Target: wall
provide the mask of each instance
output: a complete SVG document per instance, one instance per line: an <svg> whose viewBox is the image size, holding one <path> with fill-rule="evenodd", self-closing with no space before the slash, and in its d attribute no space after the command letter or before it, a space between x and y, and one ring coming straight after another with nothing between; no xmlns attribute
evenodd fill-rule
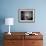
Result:
<svg viewBox="0 0 46 46"><path fill-rule="evenodd" d="M45 32L45 36L46 35L45 31L46 33L46 0L0 0L0 19L2 20L3 18L3 22L5 18L9 17L13 17L15 20L14 26L11 27L11 31L14 32L14 31L17 32L27 32L27 31L31 32L32 30L32 32L36 31L40 32L38 31L43 32L43 35ZM18 9L23 9L21 8L29 9L27 8L31 9L35 9L35 23L19 23L18 20ZM0 32L6 32L7 31L8 33L8 26L7 26L3 23L1 21L0 28Z"/></svg>
<svg viewBox="0 0 46 46"><path fill-rule="evenodd" d="M3 17L1 18L6 17L4 18L9 17L13 17L15 20L14 26L11 27L11 31L23 31L21 32L26 31L31 31L29 32L34 31L39 31L43 32L46 31L46 20L45 22L46 18L46 5L45 7L46 3L46 0L1 0L1 11L0 18ZM23 8L29 9L27 8L31 9L35 9L35 23L19 23L18 20L18 9L22 9ZM8 28L4 23L1 27L2 32L8 31Z"/></svg>

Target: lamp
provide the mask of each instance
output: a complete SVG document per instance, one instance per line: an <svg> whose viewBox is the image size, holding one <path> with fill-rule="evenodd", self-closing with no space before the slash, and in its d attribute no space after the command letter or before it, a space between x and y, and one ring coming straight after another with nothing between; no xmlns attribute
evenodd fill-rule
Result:
<svg viewBox="0 0 46 46"><path fill-rule="evenodd" d="M5 18L5 25L9 25L9 30L8 34L11 35L10 30L10 25L13 25L14 23L14 19L12 18Z"/></svg>

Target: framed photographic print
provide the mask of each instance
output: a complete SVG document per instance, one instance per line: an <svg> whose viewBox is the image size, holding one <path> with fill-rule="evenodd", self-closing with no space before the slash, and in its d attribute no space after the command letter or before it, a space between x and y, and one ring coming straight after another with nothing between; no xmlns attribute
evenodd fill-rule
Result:
<svg viewBox="0 0 46 46"><path fill-rule="evenodd" d="M19 9L18 12L18 18L19 22L26 22L27 24L27 22L31 23L35 22L35 9Z"/></svg>

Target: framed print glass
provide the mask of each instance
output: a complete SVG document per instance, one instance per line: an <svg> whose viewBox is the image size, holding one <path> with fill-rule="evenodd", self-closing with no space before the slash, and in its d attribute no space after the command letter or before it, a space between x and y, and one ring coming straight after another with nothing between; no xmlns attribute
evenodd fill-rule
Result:
<svg viewBox="0 0 46 46"><path fill-rule="evenodd" d="M19 9L18 12L18 18L19 22L30 22L28 23L32 22L31 23L35 22L35 9Z"/></svg>

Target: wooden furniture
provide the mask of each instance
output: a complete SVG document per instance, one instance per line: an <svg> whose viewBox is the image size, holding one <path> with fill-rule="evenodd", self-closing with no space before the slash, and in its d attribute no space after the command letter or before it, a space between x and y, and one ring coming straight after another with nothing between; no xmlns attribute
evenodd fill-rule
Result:
<svg viewBox="0 0 46 46"><path fill-rule="evenodd" d="M6 31L4 34L4 46L43 46L43 35L39 32L34 32L32 33L37 33L39 35L25 35L26 32L11 32L11 35L8 35Z"/></svg>

